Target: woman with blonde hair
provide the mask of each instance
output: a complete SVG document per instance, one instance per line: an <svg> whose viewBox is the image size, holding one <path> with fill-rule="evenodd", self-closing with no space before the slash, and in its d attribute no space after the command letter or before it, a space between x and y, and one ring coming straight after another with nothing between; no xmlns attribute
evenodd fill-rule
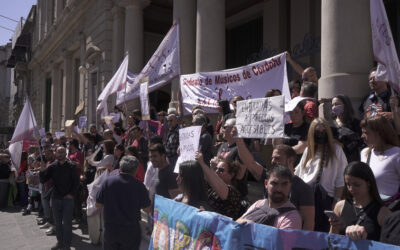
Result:
<svg viewBox="0 0 400 250"><path fill-rule="evenodd" d="M370 117L363 120L360 125L362 130L362 137L368 146L369 147L363 149L361 153L361 161L366 163L370 166L375 177L379 193L382 199L389 208L393 211L397 209L395 204L399 204L400 202L393 203L400 198L400 144L396 132L388 120L381 116L377 115L377 116Z"/></svg>
<svg viewBox="0 0 400 250"><path fill-rule="evenodd" d="M324 210L332 210L335 205L336 201L340 200L344 185L343 175L344 169L347 164L347 159L341 147L334 141L331 129L327 121L323 118L315 118L310 125L307 138L307 147L304 151L301 159L295 170L295 174L299 177L306 183L313 187L315 198L315 231L328 232L330 225L327 218L324 213Z"/></svg>

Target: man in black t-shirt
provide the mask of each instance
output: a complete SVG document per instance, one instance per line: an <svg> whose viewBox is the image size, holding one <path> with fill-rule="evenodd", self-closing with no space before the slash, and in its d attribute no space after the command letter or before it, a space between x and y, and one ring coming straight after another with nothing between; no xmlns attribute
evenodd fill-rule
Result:
<svg viewBox="0 0 400 250"><path fill-rule="evenodd" d="M314 193L311 187L305 183L302 179L294 175L292 182L290 197L290 201L294 204L299 211L302 217L303 221L303 229L313 231L314 229L315 206L314 205ZM294 173L294 163L296 155L295 151L291 147L287 145L282 144L274 147L271 163L273 165L277 164L287 166Z"/></svg>
<svg viewBox="0 0 400 250"><path fill-rule="evenodd" d="M159 182L156 186L156 194L171 199L175 198L179 193L179 189L176 181L177 175L174 171L174 167L167 162L165 149L162 144L156 144L151 146L149 150L149 159L153 165L153 167L158 169L158 178Z"/></svg>
<svg viewBox="0 0 400 250"><path fill-rule="evenodd" d="M141 218L140 208L149 213L151 204L146 187L142 183L134 178L140 162L133 156L124 156L120 162L120 174L107 178L100 188L96 196L96 206L100 208L104 206L104 224L103 249L107 250L120 249L139 249L141 238L140 222Z"/></svg>

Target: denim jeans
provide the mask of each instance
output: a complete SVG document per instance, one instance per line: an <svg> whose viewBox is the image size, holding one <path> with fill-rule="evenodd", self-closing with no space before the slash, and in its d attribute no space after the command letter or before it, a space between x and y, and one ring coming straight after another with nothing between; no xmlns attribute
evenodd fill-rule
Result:
<svg viewBox="0 0 400 250"><path fill-rule="evenodd" d="M65 246L70 246L72 238L72 222L74 203L73 199L64 198L63 200L57 199L52 199L52 210L55 224L56 228L56 235L58 243L59 243Z"/></svg>
<svg viewBox="0 0 400 250"><path fill-rule="evenodd" d="M47 196L47 199L42 193L41 197L41 201L43 209L44 218L47 220L49 220L51 215L50 210L50 200Z"/></svg>

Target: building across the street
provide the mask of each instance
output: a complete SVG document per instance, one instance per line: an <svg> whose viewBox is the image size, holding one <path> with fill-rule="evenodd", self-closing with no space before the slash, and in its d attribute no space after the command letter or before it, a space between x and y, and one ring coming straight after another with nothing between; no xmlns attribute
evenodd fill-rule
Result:
<svg viewBox="0 0 400 250"><path fill-rule="evenodd" d="M125 51L129 52L129 71L139 73L158 46L175 19L180 21L180 61L182 74L219 70L236 67L267 58L284 51L289 51L293 59L304 67L314 66L319 74L319 98L329 98L339 93L345 93L357 105L368 92L368 72L373 65L372 45L369 4L369 0L350 1L346 0L151 0L38 0L29 14L13 49L9 67L15 67L16 77L22 81L19 93L25 88L30 97L38 125L52 131L63 130L65 121L87 115L88 123L99 122L100 117L96 114L97 98L124 58ZM158 110L165 110L169 107L178 107L179 91L179 81L175 80L150 94L150 103ZM388 0L385 3L395 42L399 45L400 24L399 19L400 2ZM289 79L301 78L288 66ZM130 107L139 107L137 100L130 103ZM111 111L113 102L108 104ZM84 109L77 110L78 105Z"/></svg>

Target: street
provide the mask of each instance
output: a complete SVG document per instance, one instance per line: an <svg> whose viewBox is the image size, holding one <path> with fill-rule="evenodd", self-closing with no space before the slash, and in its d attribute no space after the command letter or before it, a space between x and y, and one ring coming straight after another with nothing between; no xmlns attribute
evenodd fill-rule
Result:
<svg viewBox="0 0 400 250"><path fill-rule="evenodd" d="M0 250L26 250L30 249L35 250L42 250L49 249L56 244L56 236L46 236L45 231L47 229L40 229L36 222L37 212L32 212L32 214L27 216L23 216L19 209L13 208L9 208L3 211L0 211ZM90 243L87 226L80 228L78 224L73 224L73 228L72 249L96 250L101 249L101 245L94 245ZM141 248L139 249L143 250L148 248L149 237L142 237Z"/></svg>

